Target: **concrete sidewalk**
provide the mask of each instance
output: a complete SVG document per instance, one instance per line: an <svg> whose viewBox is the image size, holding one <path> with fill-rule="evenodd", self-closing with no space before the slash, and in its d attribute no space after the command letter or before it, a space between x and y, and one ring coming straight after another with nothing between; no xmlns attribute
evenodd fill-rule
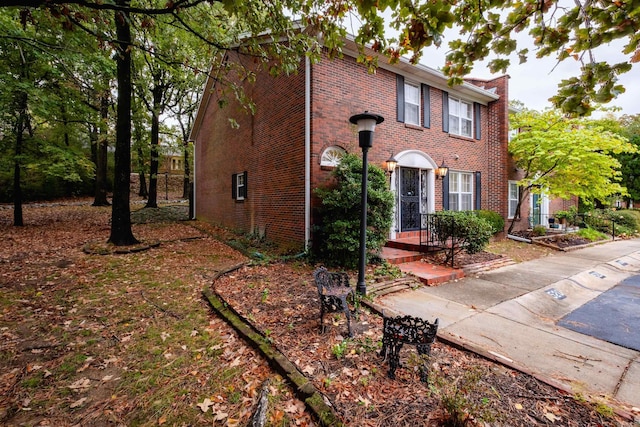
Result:
<svg viewBox="0 0 640 427"><path fill-rule="evenodd" d="M440 319L438 337L527 373L557 387L596 398L614 399L640 420L640 351L611 343L605 340L557 326L561 319L615 287L619 290L618 284L629 277L640 275L640 239L616 241L573 251L555 254L540 259L504 267L473 277L468 277L434 287L421 287L415 290L390 294L376 299L375 303L383 309L386 315L412 315L432 321L436 318ZM627 310L624 314L624 326L629 334L640 334L640 297L633 288L629 288ZM591 314L593 323L604 324L612 318L609 313L597 311Z"/></svg>

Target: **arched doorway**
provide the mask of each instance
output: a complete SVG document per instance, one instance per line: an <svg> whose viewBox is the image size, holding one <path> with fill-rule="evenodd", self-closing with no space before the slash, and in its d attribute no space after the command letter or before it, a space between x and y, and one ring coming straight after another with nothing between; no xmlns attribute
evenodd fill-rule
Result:
<svg viewBox="0 0 640 427"><path fill-rule="evenodd" d="M429 155L418 150L408 150L399 153L394 156L398 163L396 169L391 178L391 190L395 193L394 216L394 221L391 232L391 239L395 238L400 233L406 234L420 229L421 214L433 212L435 208L435 203L433 199L435 178L434 171L438 166Z"/></svg>

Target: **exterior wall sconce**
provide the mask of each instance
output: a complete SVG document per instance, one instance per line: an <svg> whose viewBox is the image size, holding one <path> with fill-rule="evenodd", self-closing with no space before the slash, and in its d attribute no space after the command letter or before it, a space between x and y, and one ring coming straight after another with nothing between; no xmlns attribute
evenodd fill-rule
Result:
<svg viewBox="0 0 640 427"><path fill-rule="evenodd" d="M443 161L439 167L435 169L435 175L436 179L440 178L444 179L448 172L448 167L445 165L444 160Z"/></svg>
<svg viewBox="0 0 640 427"><path fill-rule="evenodd" d="M349 121L358 126L359 140L359 145L362 149L363 157L361 199L361 217L359 267L358 280L355 291L364 296L366 293L365 272L366 266L366 241L367 219L367 193L368 171L367 157L368 149L372 147L373 135L376 125L381 123L385 120L382 116L365 111L364 113L354 115L350 117Z"/></svg>
<svg viewBox="0 0 640 427"><path fill-rule="evenodd" d="M390 181L391 180L391 176L395 170L397 166L397 161L394 157L393 155L385 162L384 166L389 176Z"/></svg>

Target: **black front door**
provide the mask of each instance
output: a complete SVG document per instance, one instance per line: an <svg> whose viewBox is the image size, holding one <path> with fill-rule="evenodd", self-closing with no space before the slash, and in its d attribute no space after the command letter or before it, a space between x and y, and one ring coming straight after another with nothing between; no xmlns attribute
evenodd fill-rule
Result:
<svg viewBox="0 0 640 427"><path fill-rule="evenodd" d="M420 200L419 169L409 168L400 168L400 220L401 226L400 231L411 231L420 229Z"/></svg>

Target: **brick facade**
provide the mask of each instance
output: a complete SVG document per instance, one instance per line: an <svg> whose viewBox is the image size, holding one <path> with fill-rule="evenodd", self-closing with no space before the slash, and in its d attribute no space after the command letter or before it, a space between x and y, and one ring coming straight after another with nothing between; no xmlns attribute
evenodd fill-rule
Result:
<svg viewBox="0 0 640 427"><path fill-rule="evenodd" d="M486 90L449 88L444 77L434 78L434 73L414 68L395 68L387 64L371 74L351 56L345 55L344 59L330 60L326 59L306 69L306 62L301 62L299 72L292 76L273 78L266 73L258 73L256 83L245 88L258 107L254 116L238 113L238 105L233 102L222 110L213 99L201 105L195 135L196 214L198 218L250 233L257 233L283 245L304 247L306 221L313 222L314 189L324 184L330 177L330 171L320 165L321 155L327 147L338 146L349 152L359 154L357 128L349 122L349 117L366 110L383 116L386 120L375 129L373 146L369 151L369 163L381 166L392 155L405 155L403 167L417 167L428 173L430 210L441 210L443 205L442 182L433 176L433 169L444 161L452 172L467 172L481 176L481 208L493 210L507 217L508 165L508 75L491 80L470 82ZM398 73L415 84L429 84L430 127L408 125L396 119L396 84ZM443 91L459 99L477 102L480 107L481 139L456 136L443 131ZM231 175L247 171L248 193L244 201L232 200ZM310 110L309 121L305 120L305 97L308 90ZM305 170L306 159L305 146L309 143L310 170ZM229 124L228 117L234 117L241 127L233 129ZM305 206L305 194L311 195L311 206ZM415 157L422 161L421 166L412 166ZM308 71L310 86L305 86L305 75ZM308 171L309 186L305 188L305 176ZM421 98L421 109L425 109L425 98ZM309 140L304 139L307 124Z"/></svg>

